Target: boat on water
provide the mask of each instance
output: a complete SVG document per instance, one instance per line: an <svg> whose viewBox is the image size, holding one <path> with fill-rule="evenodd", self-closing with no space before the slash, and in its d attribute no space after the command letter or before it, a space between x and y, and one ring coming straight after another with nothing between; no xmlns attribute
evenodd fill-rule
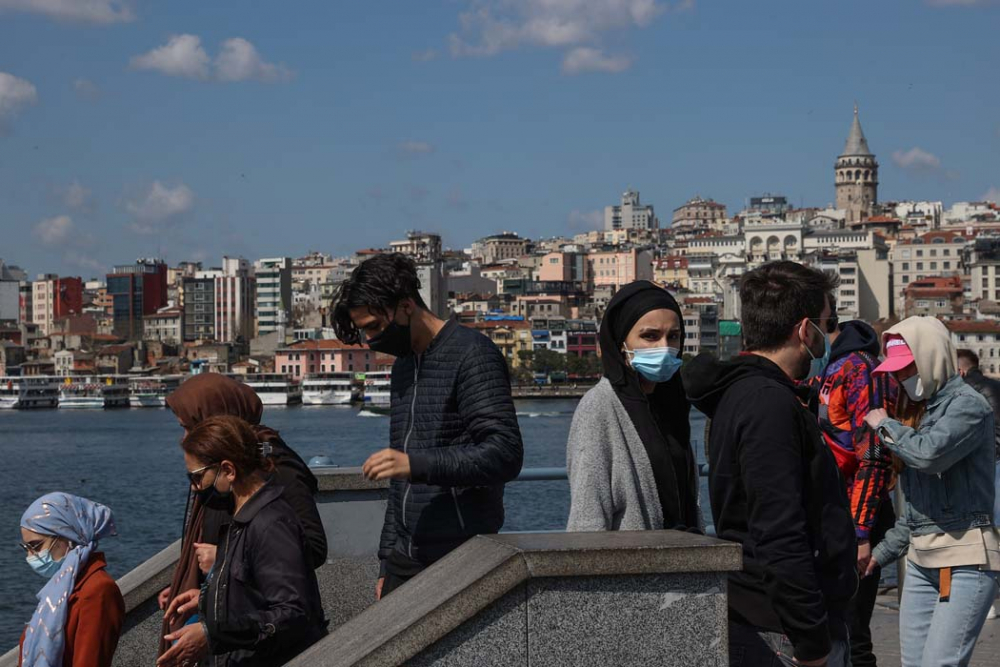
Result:
<svg viewBox="0 0 1000 667"><path fill-rule="evenodd" d="M301 383L284 374L269 373L267 374L247 374L242 380L256 392L264 405L273 406L285 406L303 403L303 389Z"/></svg>
<svg viewBox="0 0 1000 667"><path fill-rule="evenodd" d="M57 378L49 376L25 376L21 377L0 377L0 409L28 409L51 408L57 407L59 400L59 387Z"/></svg>
<svg viewBox="0 0 1000 667"><path fill-rule="evenodd" d="M390 391L391 385L391 371L377 371L365 373L364 388L364 399L365 407L389 406L391 399Z"/></svg>
<svg viewBox="0 0 1000 667"><path fill-rule="evenodd" d="M328 373L307 374L302 383L302 401L304 405L336 405L349 404L353 398L354 392L353 373L346 372Z"/></svg>
<svg viewBox="0 0 1000 667"><path fill-rule="evenodd" d="M147 377L133 377L129 379L129 400L132 408L153 407L161 408L166 406L166 397L180 386L181 376L149 376Z"/></svg>
<svg viewBox="0 0 1000 667"><path fill-rule="evenodd" d="M103 409L126 408L130 407L129 386L129 377L120 375L90 375L86 376L68 376L64 378L59 388L59 407L66 409Z"/></svg>

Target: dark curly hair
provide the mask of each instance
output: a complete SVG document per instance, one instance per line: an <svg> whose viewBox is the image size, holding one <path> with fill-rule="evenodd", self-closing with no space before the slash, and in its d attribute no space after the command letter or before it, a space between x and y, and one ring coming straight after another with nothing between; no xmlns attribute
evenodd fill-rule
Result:
<svg viewBox="0 0 1000 667"><path fill-rule="evenodd" d="M411 258L399 253L378 254L361 263L340 286L333 298L333 327L338 339L349 344L358 344L362 342L359 332L350 316L350 309L367 306L372 312L391 318L393 312L400 301L409 298L422 308L428 309L419 293L420 285L415 262Z"/></svg>

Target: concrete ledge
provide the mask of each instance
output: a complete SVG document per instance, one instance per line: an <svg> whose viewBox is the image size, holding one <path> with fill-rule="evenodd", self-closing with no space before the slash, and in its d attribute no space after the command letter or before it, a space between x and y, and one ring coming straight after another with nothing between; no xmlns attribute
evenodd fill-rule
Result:
<svg viewBox="0 0 1000 667"><path fill-rule="evenodd" d="M644 531L640 532L532 533L475 537L398 590L352 619L290 663L296 667L339 666L390 666L401 665L528 580L544 577L572 577L723 572L741 569L742 554L740 545L707 537L673 531Z"/></svg>
<svg viewBox="0 0 1000 667"><path fill-rule="evenodd" d="M147 601L156 597L162 589L170 585L175 567L179 558L182 540L178 540L121 577L117 582L125 601L126 614L130 613Z"/></svg>
<svg viewBox="0 0 1000 667"><path fill-rule="evenodd" d="M389 488L389 480L385 480L373 482L366 479L362 473L362 467L355 467L323 468L311 468L318 481L320 493L355 490L376 490Z"/></svg>

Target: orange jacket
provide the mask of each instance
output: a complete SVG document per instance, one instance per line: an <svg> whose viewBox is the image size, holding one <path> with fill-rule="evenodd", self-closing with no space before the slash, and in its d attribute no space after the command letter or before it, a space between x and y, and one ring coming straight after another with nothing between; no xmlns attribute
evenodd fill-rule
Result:
<svg viewBox="0 0 1000 667"><path fill-rule="evenodd" d="M122 630L125 613L124 601L116 582L106 571L106 562L103 552L93 552L84 570L79 574L69 599L63 662L64 667L111 667L113 656ZM24 633L20 640L23 647ZM21 667L20 655L17 664Z"/></svg>

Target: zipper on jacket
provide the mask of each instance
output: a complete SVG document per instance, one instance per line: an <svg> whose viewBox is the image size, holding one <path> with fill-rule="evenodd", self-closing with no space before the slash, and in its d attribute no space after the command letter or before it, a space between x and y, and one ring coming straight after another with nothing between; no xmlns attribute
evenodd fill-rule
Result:
<svg viewBox="0 0 1000 667"><path fill-rule="evenodd" d="M457 492L455 487L451 487L451 493L453 498L456 511L458 519L461 529L464 534L465 531L465 524L464 520L459 504L457 497Z"/></svg>
<svg viewBox="0 0 1000 667"><path fill-rule="evenodd" d="M409 421L403 444L404 455L408 450L408 443L413 431L415 416L415 409L418 387L419 362L420 358L418 354L415 358L414 374L413 393L411 401ZM412 484L408 481L405 488L402 506L402 518L403 526L406 527L406 505L411 485ZM412 545L412 538L408 547L408 555Z"/></svg>
<svg viewBox="0 0 1000 667"><path fill-rule="evenodd" d="M218 620L218 616L219 604L218 606L219 591L222 586L222 579L228 559L228 555L230 539L233 530L232 523L231 523L227 532L224 556L220 569L217 575L220 579L216 586L214 606L213 610ZM214 656L213 663L218 666L219 656Z"/></svg>

